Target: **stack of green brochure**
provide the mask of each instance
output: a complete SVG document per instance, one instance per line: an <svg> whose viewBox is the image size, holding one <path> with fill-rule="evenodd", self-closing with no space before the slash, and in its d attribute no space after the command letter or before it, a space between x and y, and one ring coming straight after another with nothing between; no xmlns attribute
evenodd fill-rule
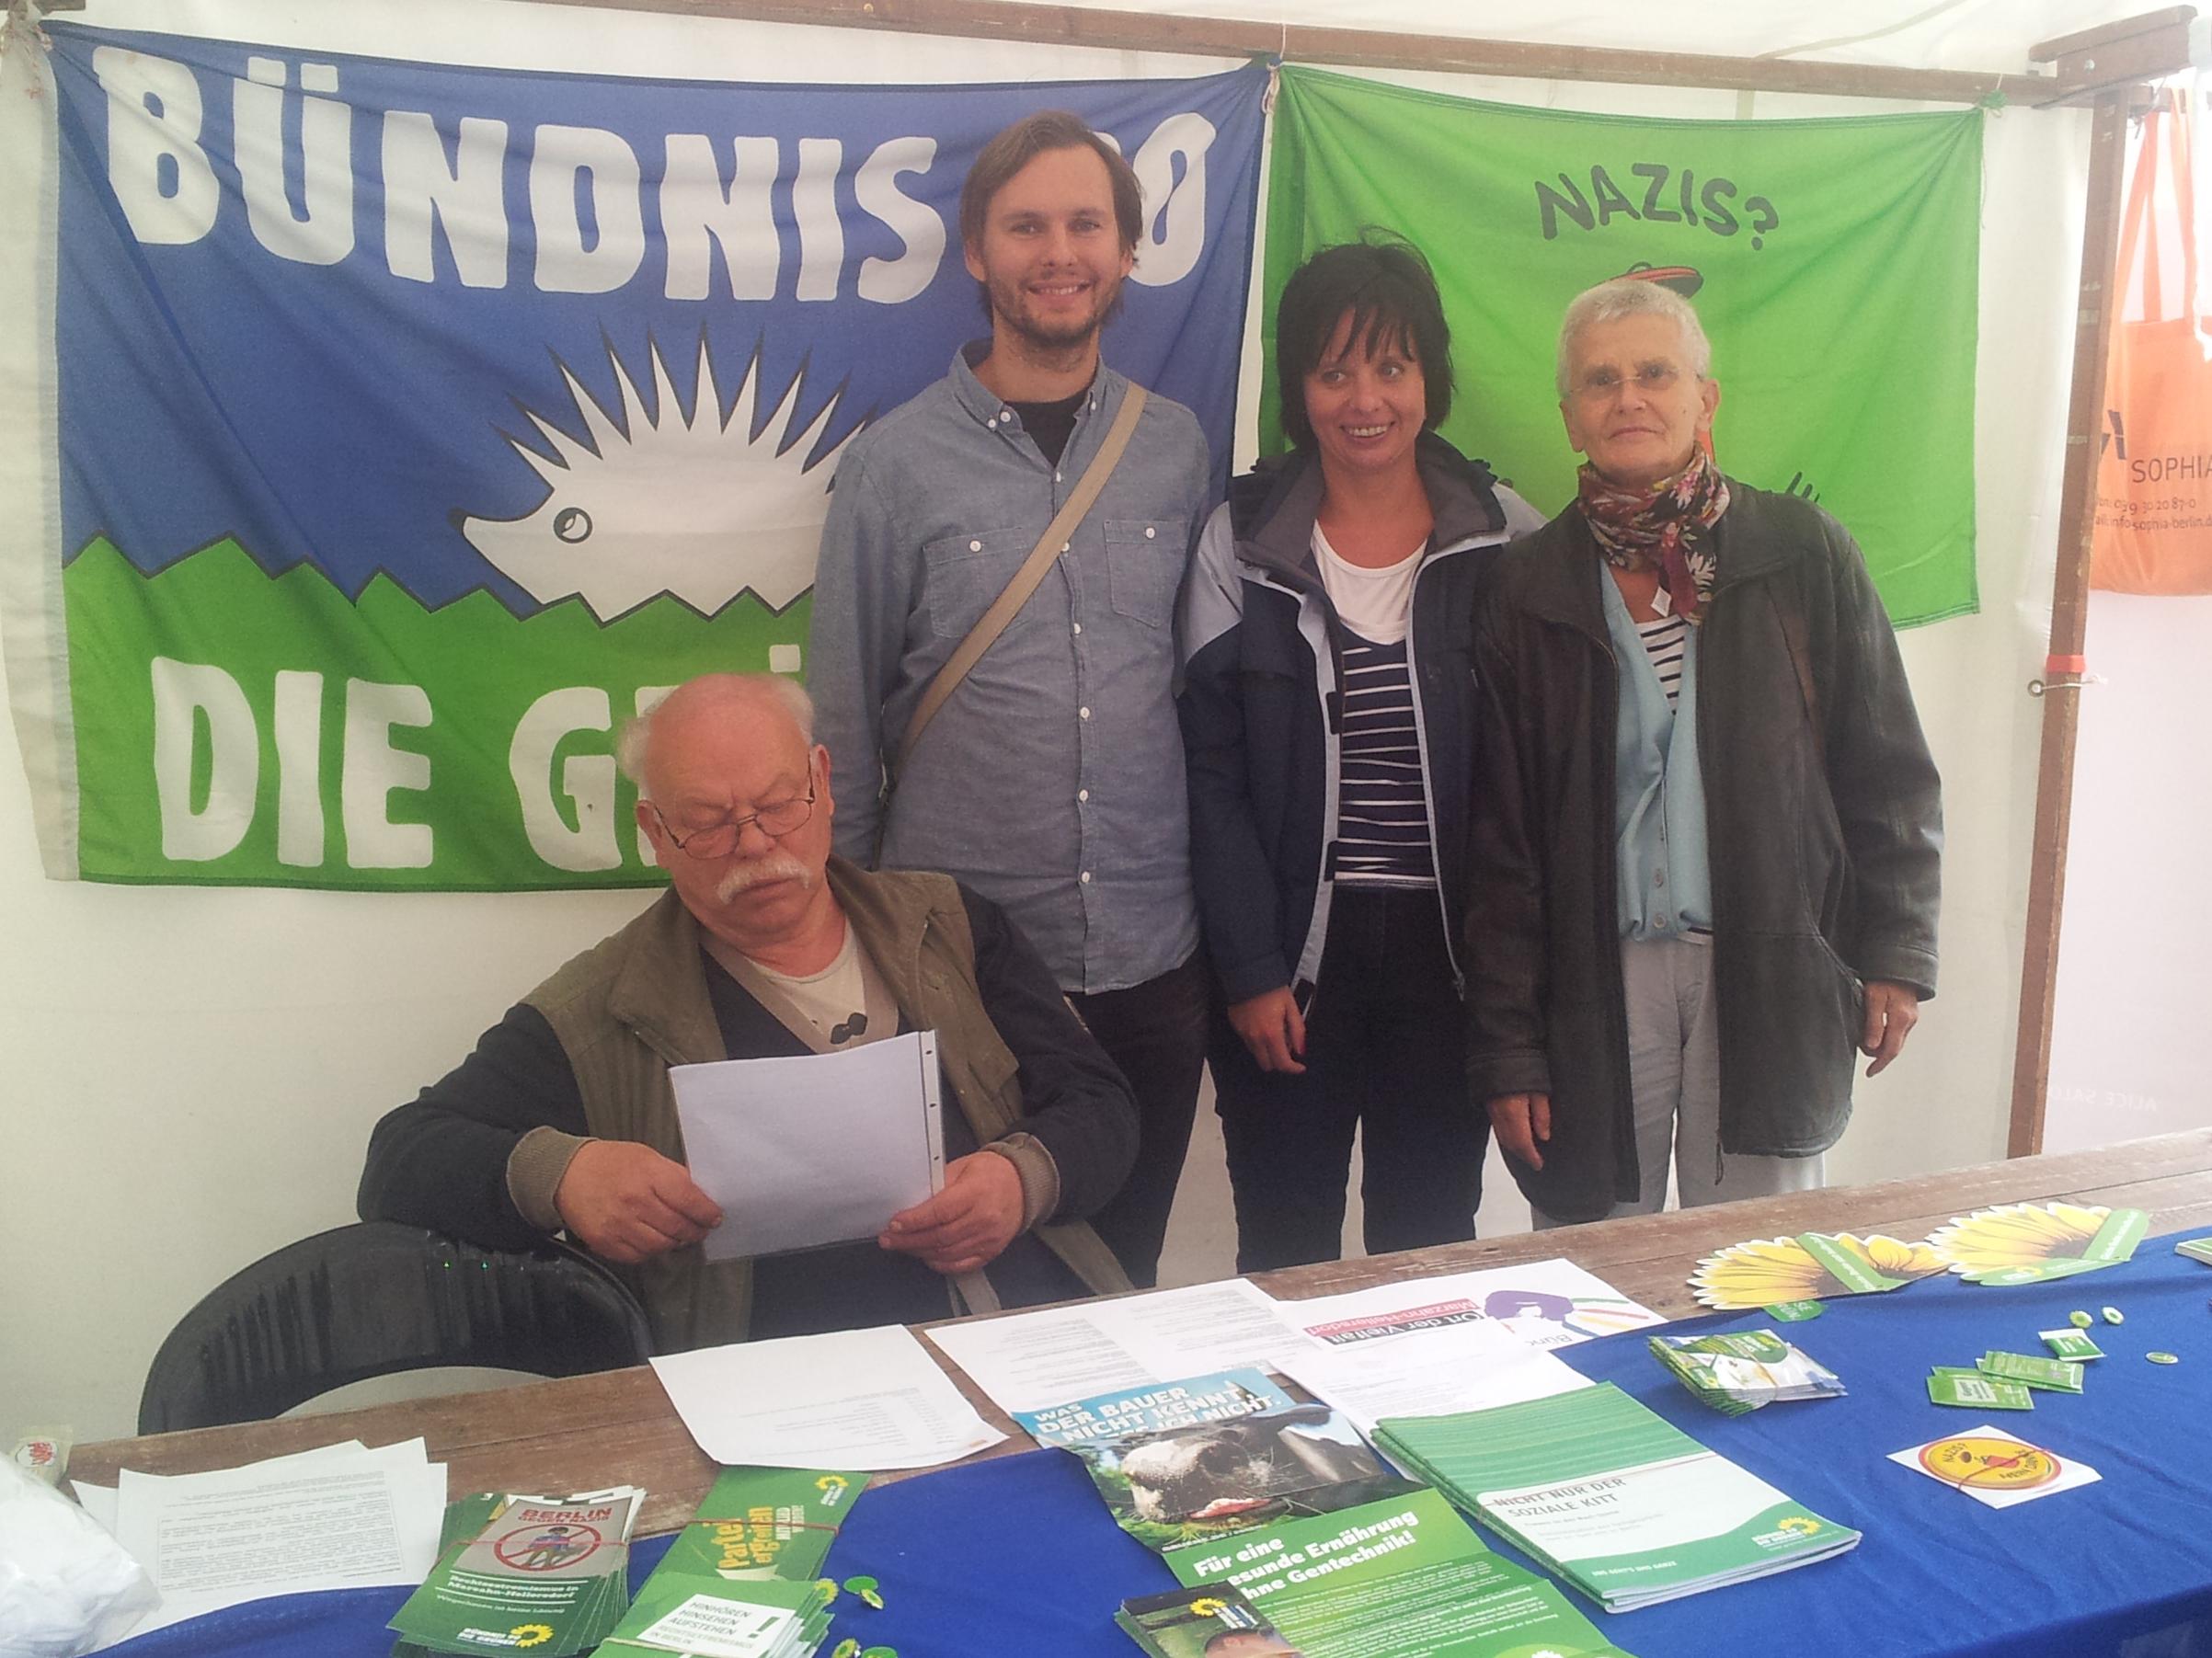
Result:
<svg viewBox="0 0 2212 1658"><path fill-rule="evenodd" d="M1843 1396L1846 1390L1839 1377L1770 1329L1689 1337L1648 1337L1650 1351L1700 1401L1726 1414L1741 1414L1774 1402Z"/></svg>
<svg viewBox="0 0 2212 1658"><path fill-rule="evenodd" d="M1257 1654L1292 1651L1289 1641L1233 1587L1214 1584L1124 1601L1115 1622L1151 1658L1206 1658L1206 1649L1219 1636L1232 1634L1245 1638L1241 1643Z"/></svg>
<svg viewBox="0 0 2212 1658"><path fill-rule="evenodd" d="M816 1652L829 1632L835 1585L817 1576L847 1512L867 1481L867 1475L832 1469L726 1469L601 1651L624 1657L659 1652L714 1654L717 1658L802 1658Z"/></svg>
<svg viewBox="0 0 2212 1658"><path fill-rule="evenodd" d="M1490 1550L1436 1491L1418 1489L1385 1500L1256 1528L1212 1547L1169 1551L1164 1560L1191 1595L1127 1603L1117 1622L1150 1652L1197 1658L1222 1629L1262 1629L1272 1623L1279 1644L1243 1643L1232 1648L1241 1653L1288 1652L1309 1658L1524 1658L1542 1652L1560 1658L1627 1658L1549 1583Z"/></svg>
<svg viewBox="0 0 2212 1658"><path fill-rule="evenodd" d="M1386 1419L1378 1425L1376 1440L1395 1460L1424 1477L1611 1611L1622 1611L1808 1564L1855 1547L1861 1534L1813 1514L1757 1477L1705 1448L1610 1383L1488 1410L1442 1416Z"/></svg>
<svg viewBox="0 0 2212 1658"><path fill-rule="evenodd" d="M544 1658L564 1658L590 1650L605 1639L628 1607L626 1545L645 1492L624 1485L605 1491L562 1496L480 1493L449 1504L439 1562L389 1623L404 1637L395 1654L476 1652L521 1648Z"/></svg>

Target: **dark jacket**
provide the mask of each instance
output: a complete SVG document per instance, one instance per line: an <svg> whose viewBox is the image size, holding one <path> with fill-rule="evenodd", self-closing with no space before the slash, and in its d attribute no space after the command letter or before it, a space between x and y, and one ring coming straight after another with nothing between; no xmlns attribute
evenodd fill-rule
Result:
<svg viewBox="0 0 2212 1658"><path fill-rule="evenodd" d="M1232 1003L1288 985L1305 990L1316 982L1327 923L1335 839L1341 631L1310 546L1324 485L1317 459L1297 452L1237 480L1205 530L1181 600L1185 684L1179 702L1189 781L1193 870L1204 938L1224 996ZM1447 939L1455 939L1465 898L1465 839L1475 730L1469 650L1475 596L1498 545L1538 520L1532 509L1441 439L1424 433L1415 456L1436 520L1429 552L1415 578L1407 650Z"/></svg>
<svg viewBox="0 0 2212 1658"><path fill-rule="evenodd" d="M1718 576L1699 632L1698 749L1707 797L1724 1154L1811 1155L1834 1144L1847 1123L1866 979L1934 992L1941 839L1939 779L1922 737L1890 625L1855 544L1837 522L1807 503L1730 482L1731 504L1714 531ZM1469 909L1471 1079L1477 1101L1521 1092L1549 1092L1553 1115L1542 1171L1512 1165L1523 1191L1542 1212L1564 1222L1595 1218L1637 1192L1614 859L1614 747L1619 688L1598 584L1608 577L1578 507L1503 554L1474 634L1489 788L1475 800Z"/></svg>
<svg viewBox="0 0 2212 1658"><path fill-rule="evenodd" d="M684 1149L667 1075L670 1065L810 1051L701 947L697 924L670 891L629 925L569 963L489 1031L460 1068L377 1124L358 1196L361 1215L424 1226L494 1248L527 1248L557 1224L553 1192L581 1136L637 1141L682 1161ZM941 875L864 871L832 858L828 875L847 920L899 1005L901 1030L936 1030L947 1099L942 1117L947 1161L1010 1137L1033 1140L1050 1158L1053 1203L988 1269L991 1287L1009 1305L1128 1288L1127 1280L1083 1219L1117 1191L1136 1153L1136 1113L1125 1081L1074 1017L1034 948L999 908ZM746 1262L706 1263L695 1244L618 1271L645 1300L659 1351L872 1322L912 1322L965 1309L947 1299L952 1281L869 1241Z"/></svg>

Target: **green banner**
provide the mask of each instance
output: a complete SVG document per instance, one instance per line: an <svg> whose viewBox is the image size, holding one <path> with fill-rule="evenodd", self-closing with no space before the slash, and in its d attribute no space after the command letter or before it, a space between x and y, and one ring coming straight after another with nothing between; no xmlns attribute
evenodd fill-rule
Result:
<svg viewBox="0 0 2212 1658"><path fill-rule="evenodd" d="M1275 304L1289 274L1314 250L1378 229L1411 239L1434 266L1452 329L1458 397L1443 432L1549 514L1572 499L1576 463L1558 417L1554 366L1558 324L1566 302L1587 286L1633 271L1691 293L1712 342L1723 397L1713 436L1722 468L1748 484L1812 497L1857 537L1895 621L1916 623L1975 611L1973 426L1982 112L1798 120L1702 121L1631 119L1500 106L1286 66L1278 99L1266 248L1264 339L1271 366ZM1262 451L1283 447L1272 373L1261 406Z"/></svg>

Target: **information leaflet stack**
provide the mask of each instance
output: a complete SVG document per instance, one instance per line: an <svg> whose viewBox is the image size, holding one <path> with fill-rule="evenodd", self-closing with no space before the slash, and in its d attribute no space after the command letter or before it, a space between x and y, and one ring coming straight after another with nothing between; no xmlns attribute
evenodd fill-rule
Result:
<svg viewBox="0 0 2212 1658"><path fill-rule="evenodd" d="M715 1658L805 1658L817 1652L829 1632L837 1585L817 1575L842 1521L868 1478L865 1474L837 1469L726 1469L600 1652L611 1658L672 1652L713 1654Z"/></svg>
<svg viewBox="0 0 2212 1658"><path fill-rule="evenodd" d="M1653 1355L1702 1402L1725 1414L1743 1414L1771 1403L1840 1397L1847 1391L1838 1376L1770 1329L1677 1337L1656 1336L1646 1338Z"/></svg>
<svg viewBox="0 0 2212 1658"><path fill-rule="evenodd" d="M1387 1419L1376 1431L1379 1446L1613 1612L1624 1611L1806 1565L1851 1549L1862 1535L1812 1513L1759 1478L1705 1448L1610 1383L1578 1391L1457 1415Z"/></svg>
<svg viewBox="0 0 2212 1658"><path fill-rule="evenodd" d="M600 1645L628 1607L627 1567L629 1537L646 1492L637 1487L622 1487L565 1496L478 1493L448 1505L438 1562L389 1623L404 1638L394 1649L395 1658L521 1649L544 1658L568 1658Z"/></svg>

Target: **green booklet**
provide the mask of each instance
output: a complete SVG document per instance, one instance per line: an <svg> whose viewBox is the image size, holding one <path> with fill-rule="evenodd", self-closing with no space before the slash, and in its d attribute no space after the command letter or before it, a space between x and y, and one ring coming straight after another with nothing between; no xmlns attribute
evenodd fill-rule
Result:
<svg viewBox="0 0 2212 1658"><path fill-rule="evenodd" d="M1280 1632L1278 1644L1229 1648L1259 1658L1626 1658L1550 1584L1491 1551L1436 1491L1416 1489L1402 1496L1257 1529L1213 1549L1180 1549L1164 1557L1178 1579L1191 1588L1239 1593Z"/></svg>
<svg viewBox="0 0 2212 1658"><path fill-rule="evenodd" d="M1763 1481L1702 1446L1610 1383L1544 1399L1445 1416L1387 1419L1378 1425L1377 1442L1390 1454L1613 1611L1622 1611L1811 1563L1854 1548L1862 1534L1817 1515Z"/></svg>
<svg viewBox="0 0 2212 1658"><path fill-rule="evenodd" d="M479 1494L451 1504L444 1530L449 1541L433 1569L388 1625L406 1638L395 1652L412 1646L436 1652L472 1652L525 1648L542 1658L567 1658L599 1645L627 1608L627 1543L645 1492L625 1485L605 1491L567 1495Z"/></svg>
<svg viewBox="0 0 2212 1658"><path fill-rule="evenodd" d="M601 1650L611 1654L683 1652L708 1658L792 1658L815 1652L829 1630L836 1585L817 1576L846 1515L868 1481L867 1474L845 1470L731 1468L723 1471Z"/></svg>
<svg viewBox="0 0 2212 1658"><path fill-rule="evenodd" d="M1330 1513L1417 1489L1388 1469L1343 1414L1330 1405L1295 1399L1261 1370L1246 1368L1124 1389L1014 1416L1039 1443L1069 1449L1083 1461L1117 1524L1137 1540L1162 1553L1220 1544L1229 1538L1297 1515Z"/></svg>
<svg viewBox="0 0 2212 1658"><path fill-rule="evenodd" d="M869 1481L866 1472L740 1467L724 1469L659 1568L735 1581L768 1579L809 1580L816 1576L852 1504Z"/></svg>

